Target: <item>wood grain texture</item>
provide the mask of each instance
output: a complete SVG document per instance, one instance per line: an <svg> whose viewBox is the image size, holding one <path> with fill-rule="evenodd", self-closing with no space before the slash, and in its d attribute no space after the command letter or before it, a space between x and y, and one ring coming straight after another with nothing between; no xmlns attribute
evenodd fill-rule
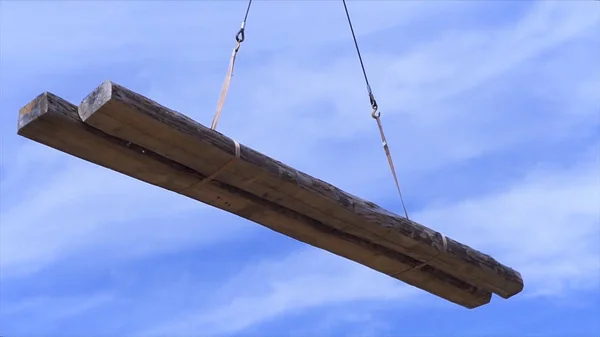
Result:
<svg viewBox="0 0 600 337"><path fill-rule="evenodd" d="M262 198L305 215L340 231L403 254L420 261L428 261L429 265L474 285L508 298L523 290L523 281L520 273L500 263L491 257L447 237L447 250L443 249L442 234L412 221L387 211L372 203L345 192L329 184L242 145L241 150L241 160L220 175L217 180L242 189ZM85 123L112 135L144 147L204 174L211 174L234 155L233 140L145 97L110 81L106 81L85 98L79 107L79 115Z"/></svg>
<svg viewBox="0 0 600 337"><path fill-rule="evenodd" d="M285 235L364 265L467 308L474 308L490 302L491 293L480 289L446 273L429 266L413 269L420 264L418 260L323 224L316 220L223 182L212 181L201 186L197 185L206 175L140 146L107 134L82 122L74 105L51 93L43 93L19 111L18 134L45 145L90 162L121 173L145 182L189 197L263 225Z"/></svg>

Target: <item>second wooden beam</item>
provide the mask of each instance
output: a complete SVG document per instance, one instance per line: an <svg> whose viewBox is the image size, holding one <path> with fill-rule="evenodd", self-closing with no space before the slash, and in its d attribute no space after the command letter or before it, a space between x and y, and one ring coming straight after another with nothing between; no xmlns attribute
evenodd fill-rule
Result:
<svg viewBox="0 0 600 337"><path fill-rule="evenodd" d="M337 230L411 257L474 285L498 294L506 299L523 290L523 281L520 274L489 256L449 238L443 237L441 233L387 211L372 203L338 189L334 186L288 166L241 144L241 158L223 172L215 179L249 192L254 195L314 219ZM228 162L235 151L233 140L147 98L113 82L106 81L85 98L79 107L79 114L84 122L107 133L146 148L204 174L211 174Z"/></svg>

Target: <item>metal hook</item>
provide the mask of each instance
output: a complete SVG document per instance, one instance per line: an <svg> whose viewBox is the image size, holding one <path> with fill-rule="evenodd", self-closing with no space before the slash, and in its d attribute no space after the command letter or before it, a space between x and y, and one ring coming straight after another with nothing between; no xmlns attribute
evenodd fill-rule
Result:
<svg viewBox="0 0 600 337"><path fill-rule="evenodd" d="M379 112L377 108L374 108L373 113L372 111L371 117L375 119L379 119L381 114L380 111Z"/></svg>
<svg viewBox="0 0 600 337"><path fill-rule="evenodd" d="M236 35L235 38L238 43L242 43L244 41L245 37L244 28L241 28Z"/></svg>

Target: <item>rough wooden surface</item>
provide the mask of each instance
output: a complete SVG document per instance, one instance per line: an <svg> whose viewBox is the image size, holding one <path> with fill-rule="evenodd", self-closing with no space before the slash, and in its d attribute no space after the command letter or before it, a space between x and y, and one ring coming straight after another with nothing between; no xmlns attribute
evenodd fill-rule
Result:
<svg viewBox="0 0 600 337"><path fill-rule="evenodd" d="M443 249L442 234L387 211L370 202L361 199L242 145L241 160L218 176L218 180L310 217L338 230L406 255L420 261L427 261L433 267L453 275L469 283L495 293L506 299L523 290L523 282L520 274L489 256L447 237L447 250ZM84 99L79 108L79 115L85 123L112 135L135 143L204 174L210 174L230 159L234 152L233 140L147 98L107 80Z"/></svg>
<svg viewBox="0 0 600 337"><path fill-rule="evenodd" d="M477 288L453 276L429 266L413 269L421 263L417 260L355 236L337 230L299 213L222 182L214 181L201 186L195 184L206 175L164 157L152 151L105 133L82 122L74 105L50 93L44 93L20 110L18 125L18 134L35 141L90 162L100 165L148 183L179 193L258 223L283 234L362 264L465 307L472 308L488 303L492 293Z"/></svg>

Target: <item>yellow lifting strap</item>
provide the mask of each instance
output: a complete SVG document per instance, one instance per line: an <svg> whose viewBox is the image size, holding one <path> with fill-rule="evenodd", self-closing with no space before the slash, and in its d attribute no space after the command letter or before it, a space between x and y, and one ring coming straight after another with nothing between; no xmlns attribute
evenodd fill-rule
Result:
<svg viewBox="0 0 600 337"><path fill-rule="evenodd" d="M237 40L236 45L233 51L231 57L228 69L221 91L217 104L216 111L211 125L211 129L216 130L217 125L222 112L225 101L232 77L235 64L236 57L240 47L241 43Z"/></svg>
<svg viewBox="0 0 600 337"><path fill-rule="evenodd" d="M376 120L380 134L384 151L386 155L391 172L393 176L398 193L400 197L403 210L407 219L409 219L406 207L403 198L399 182L390 151L387 142L380 117L380 113L375 106L371 116Z"/></svg>
<svg viewBox="0 0 600 337"><path fill-rule="evenodd" d="M252 0L249 0L245 14L243 21L242 19L241 27L235 37L236 41L236 45L234 48L231 56L229 65L217 104L216 111L211 125L211 129L216 130L217 125L220 118L225 101L229 88L235 64L236 57L242 42L245 40L245 26L246 22L252 2Z"/></svg>
<svg viewBox="0 0 600 337"><path fill-rule="evenodd" d="M249 0L247 8L239 30L235 37L236 43L231 56L229 65L217 104L216 110L211 125L211 130L216 130L227 95L234 69L236 57L242 42L245 40L245 26L246 22L252 2L252 0ZM228 167L241 157L241 145L235 140L233 140L234 144L234 156L213 173L189 186L186 189L199 185L204 184L214 179Z"/></svg>
<svg viewBox="0 0 600 337"><path fill-rule="evenodd" d="M398 180L397 175L387 141L384 132L377 103L371 89L366 72L360 51L351 20L345 0L342 0L344 7L346 16L360 63L367 88L372 109L373 109L371 116L376 120L380 134L383 146L388 162L401 202L405 216L408 220L408 215L401 191L400 185Z"/></svg>

